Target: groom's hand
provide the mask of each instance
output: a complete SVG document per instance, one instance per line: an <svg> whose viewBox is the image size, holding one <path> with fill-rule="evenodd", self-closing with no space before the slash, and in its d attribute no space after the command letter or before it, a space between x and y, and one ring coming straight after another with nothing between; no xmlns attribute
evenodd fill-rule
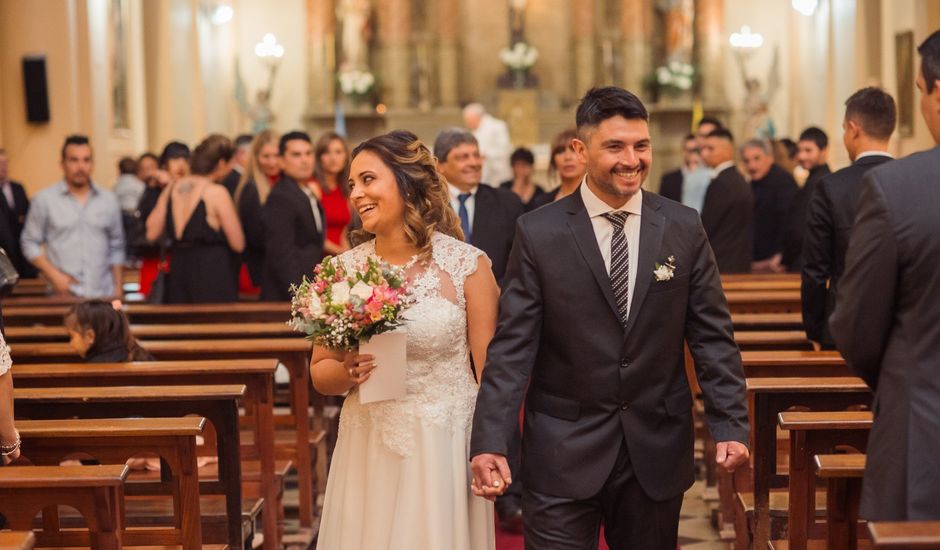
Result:
<svg viewBox="0 0 940 550"><path fill-rule="evenodd" d="M726 441L716 443L716 463L724 468L727 472L733 472L735 468L748 462L749 456L749 449L743 444L736 441Z"/></svg>
<svg viewBox="0 0 940 550"><path fill-rule="evenodd" d="M512 483L510 469L505 456L491 453L484 453L474 456L471 460L471 468L473 475L473 480L471 484L471 490L476 496L480 496L492 501L498 496L504 493L508 486Z"/></svg>

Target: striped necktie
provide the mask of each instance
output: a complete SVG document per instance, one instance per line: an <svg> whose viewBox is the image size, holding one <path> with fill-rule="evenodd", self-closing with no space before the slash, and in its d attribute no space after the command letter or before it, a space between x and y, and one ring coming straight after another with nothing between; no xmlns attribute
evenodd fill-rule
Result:
<svg viewBox="0 0 940 550"><path fill-rule="evenodd" d="M622 321L625 325L628 315L629 293L629 253L627 240L624 230L624 226L629 213L621 211L614 211L602 215L613 225L613 233L611 241L610 267L609 276Z"/></svg>

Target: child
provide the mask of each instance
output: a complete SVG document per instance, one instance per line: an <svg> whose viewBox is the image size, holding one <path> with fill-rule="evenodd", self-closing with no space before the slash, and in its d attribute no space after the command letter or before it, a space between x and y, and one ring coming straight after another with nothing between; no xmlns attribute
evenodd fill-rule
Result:
<svg viewBox="0 0 940 550"><path fill-rule="evenodd" d="M87 362L98 362L109 363L135 361L154 361L153 356L143 348L131 334L126 316L113 304L100 300L89 300L72 306L64 318L64 324L69 334L71 347Z"/></svg>

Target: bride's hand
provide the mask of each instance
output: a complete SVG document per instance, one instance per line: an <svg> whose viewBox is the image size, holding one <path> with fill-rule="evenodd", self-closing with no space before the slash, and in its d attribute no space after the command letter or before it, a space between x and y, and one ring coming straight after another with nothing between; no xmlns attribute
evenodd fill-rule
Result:
<svg viewBox="0 0 940 550"><path fill-rule="evenodd" d="M371 371L375 369L374 356L370 355L363 355L359 354L355 351L350 351L345 353L344 362L344 367L349 378L353 385L357 385L361 384L369 378Z"/></svg>

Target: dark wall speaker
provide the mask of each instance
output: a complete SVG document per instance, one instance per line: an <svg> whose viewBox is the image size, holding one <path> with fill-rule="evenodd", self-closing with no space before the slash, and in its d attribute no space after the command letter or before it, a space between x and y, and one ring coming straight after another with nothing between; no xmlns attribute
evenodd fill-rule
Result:
<svg viewBox="0 0 940 550"><path fill-rule="evenodd" d="M44 123L50 121L50 116L46 70L46 61L45 56L26 56L22 60L24 88L28 121L32 123Z"/></svg>

